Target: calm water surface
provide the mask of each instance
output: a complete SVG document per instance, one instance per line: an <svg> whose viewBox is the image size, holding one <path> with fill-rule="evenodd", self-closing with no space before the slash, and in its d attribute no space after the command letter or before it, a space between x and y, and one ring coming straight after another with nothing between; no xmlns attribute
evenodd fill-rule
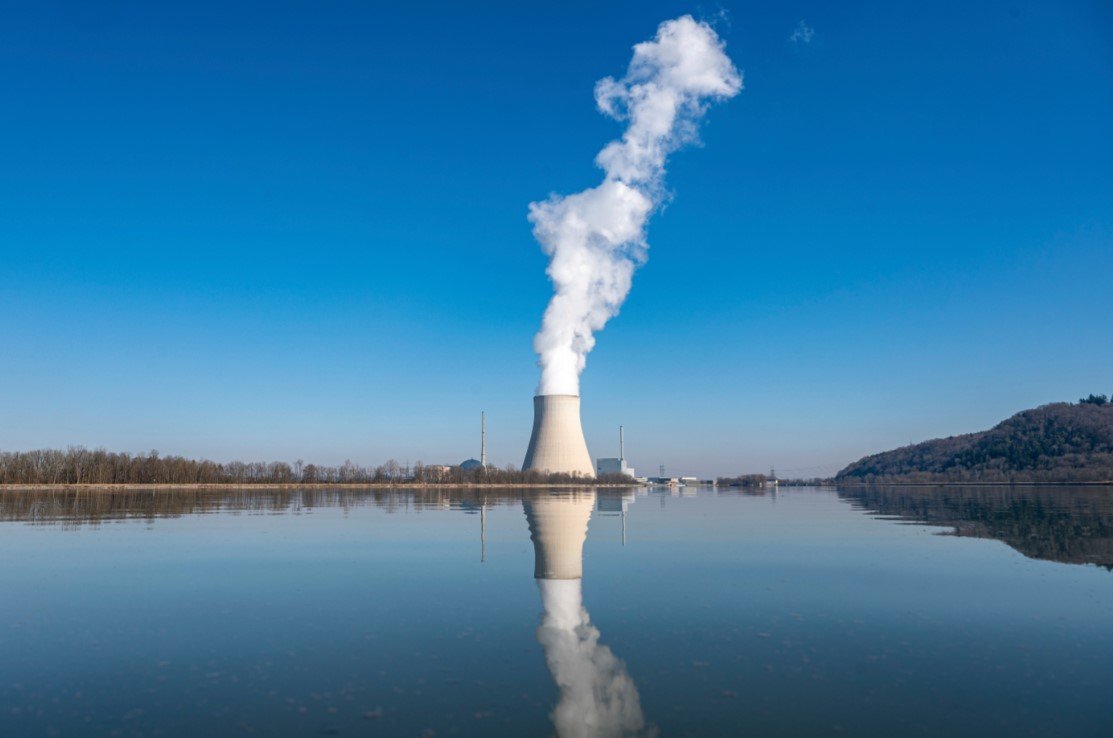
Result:
<svg viewBox="0 0 1113 738"><path fill-rule="evenodd" d="M763 495L716 490L549 492L419 491L0 493L0 735L560 735L1113 736L1113 491L1099 489L788 489Z"/></svg>

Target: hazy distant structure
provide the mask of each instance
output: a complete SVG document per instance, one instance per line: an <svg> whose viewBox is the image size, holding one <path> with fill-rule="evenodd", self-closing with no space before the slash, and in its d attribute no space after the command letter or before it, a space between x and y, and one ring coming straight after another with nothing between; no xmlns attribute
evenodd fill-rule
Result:
<svg viewBox="0 0 1113 738"><path fill-rule="evenodd" d="M596 460L598 474L618 474L627 476L632 478L636 477L635 469L626 465L626 461L624 455L624 428L620 424L619 428L620 454L619 458L600 458Z"/></svg>
<svg viewBox="0 0 1113 738"><path fill-rule="evenodd" d="M534 397L534 419L531 437L523 465L524 472L532 470L549 473L565 473L589 477L594 476L594 470L583 433L580 417L580 399L579 395L553 394L549 395L538 395Z"/></svg>

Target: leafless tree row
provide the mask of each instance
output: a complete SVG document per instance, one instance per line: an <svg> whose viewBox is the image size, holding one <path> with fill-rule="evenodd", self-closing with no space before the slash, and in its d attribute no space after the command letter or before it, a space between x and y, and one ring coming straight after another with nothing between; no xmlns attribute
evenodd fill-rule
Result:
<svg viewBox="0 0 1113 738"><path fill-rule="evenodd" d="M301 459L292 465L285 462L250 462L234 461L226 463L189 459L179 456L161 456L157 451L135 454L110 452L103 449L90 450L83 447L71 447L63 451L49 449L20 452L0 452L0 484L40 484L298 484L342 483L397 484L477 484L581 483L590 479L564 474L545 474L519 471L512 466L501 469L493 467L466 469L454 466L403 465L393 459L374 467L356 465L349 460L339 466L305 464Z"/></svg>

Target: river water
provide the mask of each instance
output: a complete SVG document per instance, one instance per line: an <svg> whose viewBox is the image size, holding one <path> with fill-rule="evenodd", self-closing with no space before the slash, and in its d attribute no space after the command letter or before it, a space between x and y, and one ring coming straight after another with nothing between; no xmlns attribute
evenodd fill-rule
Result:
<svg viewBox="0 0 1113 738"><path fill-rule="evenodd" d="M0 735L223 736L227 735L572 736L610 735L1113 736L1113 490L1106 488L789 488L762 494L710 489L572 491L394 490L79 492L0 492Z"/></svg>

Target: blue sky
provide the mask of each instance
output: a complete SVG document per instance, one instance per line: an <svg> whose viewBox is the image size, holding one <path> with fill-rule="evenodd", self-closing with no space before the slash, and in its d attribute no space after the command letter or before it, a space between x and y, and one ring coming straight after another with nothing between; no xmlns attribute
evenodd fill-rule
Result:
<svg viewBox="0 0 1113 738"><path fill-rule="evenodd" d="M593 82L623 72L633 44L652 37L658 22L686 13L714 21L746 83L740 96L709 111L698 146L675 154L666 177L672 200L649 224L650 254L620 315L601 332L582 379L585 429L594 456L614 454L618 423L626 425L629 460L640 468L718 474L777 469L826 474L866 453L927 438L982 429L1022 408L1113 389L1113 177L1113 10L1105 2L970 4L811 3L694 5L682 3L322 4L255 4L8 3L0 12L0 449L79 445L225 458L452 462L477 453L478 411L487 410L493 461L520 464L528 438L537 372L531 342L551 291L525 213L529 202L597 184L594 154L622 129L593 108ZM815 33L808 42L789 38L802 22Z"/></svg>

